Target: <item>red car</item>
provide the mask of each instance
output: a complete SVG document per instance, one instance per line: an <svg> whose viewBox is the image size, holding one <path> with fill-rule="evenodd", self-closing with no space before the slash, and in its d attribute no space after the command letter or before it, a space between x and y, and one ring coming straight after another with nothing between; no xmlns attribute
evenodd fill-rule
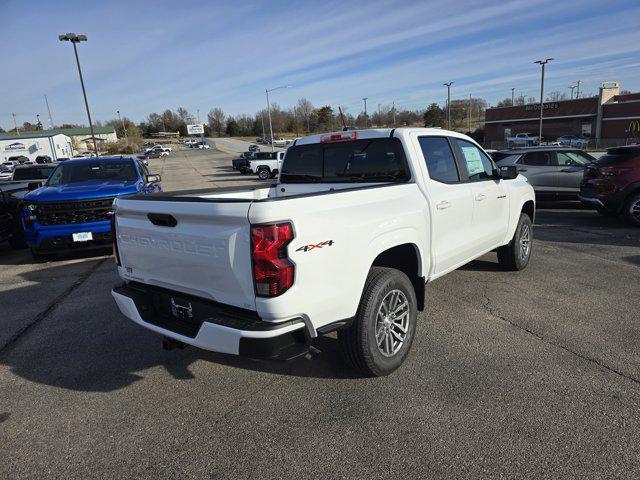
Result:
<svg viewBox="0 0 640 480"><path fill-rule="evenodd" d="M613 214L621 214L632 224L640 227L640 144L606 149L606 153L592 164L586 167L580 189L580 200L585 204L595 206L599 212L606 215Z"/></svg>

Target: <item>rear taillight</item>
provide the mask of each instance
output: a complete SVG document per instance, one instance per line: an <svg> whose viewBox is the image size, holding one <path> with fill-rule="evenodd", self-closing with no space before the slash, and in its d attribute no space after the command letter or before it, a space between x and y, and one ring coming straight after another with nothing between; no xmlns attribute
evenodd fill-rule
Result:
<svg viewBox="0 0 640 480"><path fill-rule="evenodd" d="M600 170L601 175L604 176L608 177L612 176L616 176L622 173L623 173L629 169L625 167L602 167Z"/></svg>
<svg viewBox="0 0 640 480"><path fill-rule="evenodd" d="M117 243L116 225L116 221L115 214L112 214L110 218L111 232L113 248L113 254L117 265L121 267L121 263Z"/></svg>
<svg viewBox="0 0 640 480"><path fill-rule="evenodd" d="M256 296L267 297L274 297L282 294L293 285L295 266L287 257L287 245L294 239L293 226L289 223L266 225L256 225L251 227L253 271Z"/></svg>

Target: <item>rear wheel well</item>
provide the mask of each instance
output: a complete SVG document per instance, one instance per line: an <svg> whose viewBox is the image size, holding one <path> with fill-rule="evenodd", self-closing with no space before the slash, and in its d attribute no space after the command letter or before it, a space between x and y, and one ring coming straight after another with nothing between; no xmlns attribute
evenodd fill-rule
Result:
<svg viewBox="0 0 640 480"><path fill-rule="evenodd" d="M372 266L392 268L403 272L411 281L415 291L418 308L421 312L424 308L425 298L425 281L424 277L419 276L419 265L420 260L417 248L414 244L402 244L382 252L373 261Z"/></svg>
<svg viewBox="0 0 640 480"><path fill-rule="evenodd" d="M527 214L529 217L532 223L534 222L535 210L535 206L533 201L529 200L529 201L525 202L522 208L521 212Z"/></svg>

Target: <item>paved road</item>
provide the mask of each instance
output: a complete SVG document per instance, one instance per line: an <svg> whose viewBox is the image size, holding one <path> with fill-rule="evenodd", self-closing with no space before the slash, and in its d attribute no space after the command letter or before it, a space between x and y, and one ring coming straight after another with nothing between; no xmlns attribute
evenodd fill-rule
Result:
<svg viewBox="0 0 640 480"><path fill-rule="evenodd" d="M0 305L11 313L1 326L27 322L32 326L0 350L0 478L343 478L637 478L640 474L640 328L638 324L640 267L640 231L589 210L553 207L540 209L536 223L533 259L529 269L519 273L502 273L491 254L427 286L428 310L421 315L414 349L407 363L389 378L357 379L340 361L334 337L318 339L316 354L292 363L264 363L196 350L162 352L158 337L121 317L109 295L109 287L117 281L112 258L87 256L31 265L26 254L0 249ZM215 152L190 152L151 163L169 187L233 184L237 177L227 171L228 158Z"/></svg>
<svg viewBox="0 0 640 480"><path fill-rule="evenodd" d="M252 143L232 138L207 138L207 141L212 145L225 152L229 154L246 152ZM259 145L262 152L263 151L270 151L271 147L268 145ZM275 151L282 151L285 149L277 147L273 147Z"/></svg>

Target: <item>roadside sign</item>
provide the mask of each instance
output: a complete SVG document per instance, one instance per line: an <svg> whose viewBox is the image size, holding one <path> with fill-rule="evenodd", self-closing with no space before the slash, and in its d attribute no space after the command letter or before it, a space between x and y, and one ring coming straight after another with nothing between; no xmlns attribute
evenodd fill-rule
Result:
<svg viewBox="0 0 640 480"><path fill-rule="evenodd" d="M190 135L200 135L204 134L204 125L202 124L188 124L187 127L187 133Z"/></svg>

